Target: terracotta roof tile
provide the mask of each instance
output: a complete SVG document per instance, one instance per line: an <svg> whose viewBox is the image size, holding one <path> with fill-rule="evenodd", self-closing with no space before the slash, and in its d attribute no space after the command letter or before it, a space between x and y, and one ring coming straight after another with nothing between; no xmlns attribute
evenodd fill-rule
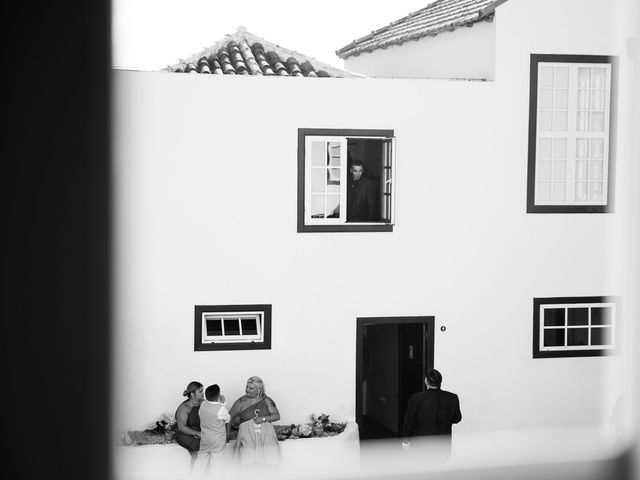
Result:
<svg viewBox="0 0 640 480"><path fill-rule="evenodd" d="M264 48L261 43L255 42L251 47L253 53L256 60L264 75L275 75L274 70L267 60L265 56Z"/></svg>
<svg viewBox="0 0 640 480"><path fill-rule="evenodd" d="M218 52L218 57L220 61L223 74L230 74L235 75L236 71L231 62L229 55L227 51L221 48Z"/></svg>
<svg viewBox="0 0 640 480"><path fill-rule="evenodd" d="M215 54L211 54L208 59L209 68L211 69L213 74L223 74L223 71L219 60L217 55Z"/></svg>
<svg viewBox="0 0 640 480"><path fill-rule="evenodd" d="M275 52L270 51L266 53L266 59L272 66L276 74L279 75L288 76L289 74L288 70Z"/></svg>
<svg viewBox="0 0 640 480"><path fill-rule="evenodd" d="M197 68L199 73L211 74L211 72L207 58L203 56L198 60L198 64Z"/></svg>
<svg viewBox="0 0 640 480"><path fill-rule="evenodd" d="M286 59L286 64L288 68L289 74L292 76L303 76L303 74L297 61L294 57L290 57Z"/></svg>
<svg viewBox="0 0 640 480"><path fill-rule="evenodd" d="M389 24L389 25L373 31L369 34L352 42L336 51L337 55L342 59L394 45L398 45L411 40L416 40L428 36L433 36L444 31L452 31L462 26L471 26L476 22L493 19L495 8L508 0L436 0L425 7Z"/></svg>
<svg viewBox="0 0 640 480"><path fill-rule="evenodd" d="M241 26L238 31L209 47L179 62L164 69L173 72L196 73L212 74L266 76L327 77L358 77L363 76L354 73L339 69L297 52L283 48L248 32Z"/></svg>

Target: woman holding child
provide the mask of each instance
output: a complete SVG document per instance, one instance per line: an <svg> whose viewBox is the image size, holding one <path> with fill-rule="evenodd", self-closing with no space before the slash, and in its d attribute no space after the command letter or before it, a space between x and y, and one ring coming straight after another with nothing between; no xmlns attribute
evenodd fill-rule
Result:
<svg viewBox="0 0 640 480"><path fill-rule="evenodd" d="M236 449L238 453L240 464L246 466L258 464L275 465L280 462L280 451L275 430L271 423L280 419L280 415L274 401L265 394L264 383L260 377L252 376L247 381L244 395L236 400L229 412L231 419L231 429L237 429Z"/></svg>

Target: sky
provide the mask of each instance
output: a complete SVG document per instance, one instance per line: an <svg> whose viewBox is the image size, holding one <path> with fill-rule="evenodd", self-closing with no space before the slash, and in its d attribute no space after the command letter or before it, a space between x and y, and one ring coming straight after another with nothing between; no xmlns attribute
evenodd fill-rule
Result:
<svg viewBox="0 0 640 480"><path fill-rule="evenodd" d="M239 26L243 26L250 32L282 47L296 51L339 68L343 68L343 61L335 55L335 51L354 40L363 36L429 4L432 0L207 0L112 0L112 55L114 68L137 70L158 70L200 51L236 31Z"/></svg>

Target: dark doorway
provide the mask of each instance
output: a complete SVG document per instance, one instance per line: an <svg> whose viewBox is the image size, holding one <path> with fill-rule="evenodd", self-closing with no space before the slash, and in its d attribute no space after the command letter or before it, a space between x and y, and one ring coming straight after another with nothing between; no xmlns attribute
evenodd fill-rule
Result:
<svg viewBox="0 0 640 480"><path fill-rule="evenodd" d="M381 317L357 319L356 374L356 420L358 424L361 440L401 437L402 433L402 423L409 395L424 390L424 374L429 368L433 368L434 330L434 316L423 317Z"/></svg>

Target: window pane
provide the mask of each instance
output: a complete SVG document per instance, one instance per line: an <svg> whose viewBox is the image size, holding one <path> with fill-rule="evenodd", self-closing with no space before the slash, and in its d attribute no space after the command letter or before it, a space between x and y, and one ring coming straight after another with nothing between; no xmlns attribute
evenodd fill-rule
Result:
<svg viewBox="0 0 640 480"><path fill-rule="evenodd" d="M603 168L603 162L600 160L595 160L590 162L590 175L592 180L602 180Z"/></svg>
<svg viewBox="0 0 640 480"><path fill-rule="evenodd" d="M575 200L578 201L586 201L587 199L587 182L576 182L575 189Z"/></svg>
<svg viewBox="0 0 640 480"><path fill-rule="evenodd" d="M311 210L310 214L312 218L324 218L324 195L311 195L311 204L310 206Z"/></svg>
<svg viewBox="0 0 640 480"><path fill-rule="evenodd" d="M558 111L553 113L553 131L566 131L568 122L568 113L563 111Z"/></svg>
<svg viewBox="0 0 640 480"><path fill-rule="evenodd" d="M611 325L611 315L612 311L611 307L591 307L591 325Z"/></svg>
<svg viewBox="0 0 640 480"><path fill-rule="evenodd" d="M544 326L565 326L565 308L544 308Z"/></svg>
<svg viewBox="0 0 640 480"><path fill-rule="evenodd" d="M555 74L555 87L568 87L569 83L569 68L565 67L557 67Z"/></svg>
<svg viewBox="0 0 640 480"><path fill-rule="evenodd" d="M257 322L255 318L243 318L241 319L242 329L243 335L255 335L258 333L257 330Z"/></svg>
<svg viewBox="0 0 640 480"><path fill-rule="evenodd" d="M591 69L589 68L579 68L578 73L578 86L581 88L586 88L590 87L591 82L590 79Z"/></svg>
<svg viewBox="0 0 640 480"><path fill-rule="evenodd" d="M327 155L326 148L326 142L320 141L313 141L312 143L311 164L315 166L326 166L326 159Z"/></svg>
<svg viewBox="0 0 640 480"><path fill-rule="evenodd" d="M541 89L539 93L538 102L538 107L541 109L546 109L548 110L553 108L553 89Z"/></svg>
<svg viewBox="0 0 640 480"><path fill-rule="evenodd" d="M553 176L554 180L565 180L566 178L566 162L564 161L554 161L553 166Z"/></svg>
<svg viewBox="0 0 640 480"><path fill-rule="evenodd" d="M593 201L602 201L603 191L603 186L602 182L598 181L595 181L590 183L589 195L589 199Z"/></svg>
<svg viewBox="0 0 640 480"><path fill-rule="evenodd" d="M551 197L551 186L550 182L538 182L536 189L536 201L541 202L550 201Z"/></svg>
<svg viewBox="0 0 640 480"><path fill-rule="evenodd" d="M582 90L578 90L578 101L577 105L579 110L588 110L590 107L590 103L589 90L581 89Z"/></svg>
<svg viewBox="0 0 640 480"><path fill-rule="evenodd" d="M591 139L590 143L591 145L591 158L595 158L598 159L603 158L604 150L604 143L603 139Z"/></svg>
<svg viewBox="0 0 640 480"><path fill-rule="evenodd" d="M206 336L217 336L222 335L222 321L219 319L206 319Z"/></svg>
<svg viewBox="0 0 640 480"><path fill-rule="evenodd" d="M604 95L605 91L600 89L592 91L591 105L591 108L595 110L604 110L604 100L605 96Z"/></svg>
<svg viewBox="0 0 640 480"><path fill-rule="evenodd" d="M589 328L575 328L573 329L567 329L567 346L583 346L588 345L588 336Z"/></svg>
<svg viewBox="0 0 640 480"><path fill-rule="evenodd" d="M545 329L544 332L543 346L547 347L551 347L564 346L565 342L565 329Z"/></svg>
<svg viewBox="0 0 640 480"><path fill-rule="evenodd" d="M597 328L592 328L591 335L591 345L612 345L612 329L609 327L599 327L601 328L595 327Z"/></svg>
<svg viewBox="0 0 640 480"><path fill-rule="evenodd" d="M576 170L575 175L577 180L587 180L588 178L588 164L586 160L577 160L576 163Z"/></svg>
<svg viewBox="0 0 640 480"><path fill-rule="evenodd" d="M540 67L539 81L541 86L549 87L553 86L553 78L554 76L553 71L553 67Z"/></svg>
<svg viewBox="0 0 640 480"><path fill-rule="evenodd" d="M311 192L316 193L324 193L325 185L325 176L326 168L311 168Z"/></svg>
<svg viewBox="0 0 640 480"><path fill-rule="evenodd" d="M600 132L604 131L604 127L605 119L604 112L591 112L591 122L590 129L591 131Z"/></svg>
<svg viewBox="0 0 640 480"><path fill-rule="evenodd" d="M551 180L551 161L547 160L539 160L538 165L536 171L540 180Z"/></svg>
<svg viewBox="0 0 640 480"><path fill-rule="evenodd" d="M605 72L605 68L598 67L593 69L593 84L592 86L596 88L604 88L606 83L605 78L606 73Z"/></svg>
<svg viewBox="0 0 640 480"><path fill-rule="evenodd" d="M567 148L567 140L564 138L557 138L553 140L553 154L554 158L566 158Z"/></svg>
<svg viewBox="0 0 640 480"><path fill-rule="evenodd" d="M580 138L576 140L576 157L579 158L588 158L588 139Z"/></svg>
<svg viewBox="0 0 640 480"><path fill-rule="evenodd" d="M238 335L240 334L239 325L239 319L235 318L233 319L224 319L224 324L225 336L228 335Z"/></svg>
<svg viewBox="0 0 640 480"><path fill-rule="evenodd" d="M566 199L566 186L564 182L554 182L552 188L552 200L557 201L565 201Z"/></svg>
<svg viewBox="0 0 640 480"><path fill-rule="evenodd" d="M568 308L568 325L588 325L588 307L581 308Z"/></svg>
<svg viewBox="0 0 640 480"><path fill-rule="evenodd" d="M555 90L554 103L554 108L557 109L566 110L568 107L568 90L565 89Z"/></svg>
<svg viewBox="0 0 640 480"><path fill-rule="evenodd" d="M328 147L329 154L329 158L328 165L333 166L340 166L340 154L341 144L338 142L329 142Z"/></svg>
<svg viewBox="0 0 640 480"><path fill-rule="evenodd" d="M327 171L327 183L330 185L335 185L339 186L340 182L340 178L341 170L340 168L329 168Z"/></svg>
<svg viewBox="0 0 640 480"><path fill-rule="evenodd" d="M589 113L587 112L578 112L577 115L577 130L580 131L588 131L589 129Z"/></svg>
<svg viewBox="0 0 640 480"><path fill-rule="evenodd" d="M329 194L331 195L327 195L327 203L326 218L338 218L340 213L339 214L340 206L340 195Z"/></svg>
<svg viewBox="0 0 640 480"><path fill-rule="evenodd" d="M538 129L541 131L550 131L552 126L552 112L544 111L539 113L538 119L539 123Z"/></svg>
<svg viewBox="0 0 640 480"><path fill-rule="evenodd" d="M550 158L552 150L552 139L548 138L538 138L537 155L538 158Z"/></svg>
<svg viewBox="0 0 640 480"><path fill-rule="evenodd" d="M331 185L327 185L326 190L327 193L339 193L340 191L340 185L338 184L329 184Z"/></svg>

